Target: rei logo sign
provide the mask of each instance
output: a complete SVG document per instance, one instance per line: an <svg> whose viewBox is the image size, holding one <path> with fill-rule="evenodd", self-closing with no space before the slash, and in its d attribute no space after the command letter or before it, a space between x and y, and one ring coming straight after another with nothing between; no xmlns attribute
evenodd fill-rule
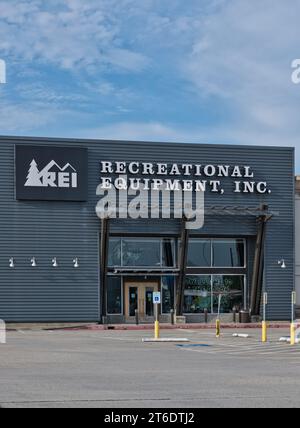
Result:
<svg viewBox="0 0 300 428"><path fill-rule="evenodd" d="M25 187L47 187L70 188L77 188L78 184L77 173L75 168L69 163L68 163L62 167L57 163L53 160L49 163L40 171L39 171L37 163L34 158L30 164Z"/></svg>
<svg viewBox="0 0 300 428"><path fill-rule="evenodd" d="M74 202L84 202L88 200L88 148L64 146L62 143L59 147L49 142L50 145L28 145L26 142L15 146L15 194L17 200L59 201Z"/></svg>

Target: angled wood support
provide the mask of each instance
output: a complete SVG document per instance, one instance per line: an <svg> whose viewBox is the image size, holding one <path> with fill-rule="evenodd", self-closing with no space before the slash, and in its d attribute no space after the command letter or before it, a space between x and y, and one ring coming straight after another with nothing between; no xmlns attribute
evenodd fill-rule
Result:
<svg viewBox="0 0 300 428"><path fill-rule="evenodd" d="M262 205L261 210L267 213L258 217L258 229L256 242L254 262L253 269L252 284L251 291L251 299L250 308L251 316L259 316L260 314L261 300L263 288L264 264L264 250L266 233L266 229L267 223L271 218L272 216L267 214L268 209L268 205Z"/></svg>
<svg viewBox="0 0 300 428"><path fill-rule="evenodd" d="M101 228L101 246L100 250L101 252L100 275L100 285L101 307L101 322L105 324L105 318L107 314L107 282L108 262L109 240L109 231L110 229L109 218L102 219Z"/></svg>
<svg viewBox="0 0 300 428"><path fill-rule="evenodd" d="M187 222L186 218L182 218L181 241L181 248L179 264L179 270L180 270L178 278L177 287L177 315L182 316L183 312L184 300L184 296L185 280L187 260L188 253L189 235L189 231L186 227L186 222Z"/></svg>

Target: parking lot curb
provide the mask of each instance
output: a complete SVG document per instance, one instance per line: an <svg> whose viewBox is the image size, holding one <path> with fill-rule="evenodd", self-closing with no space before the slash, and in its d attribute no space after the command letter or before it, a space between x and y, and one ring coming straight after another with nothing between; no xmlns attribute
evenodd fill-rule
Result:
<svg viewBox="0 0 300 428"><path fill-rule="evenodd" d="M95 325L85 326L81 328L73 328L70 330L78 330L101 331L105 331L109 330L114 331L153 331L153 324L141 325L128 325L120 324L118 325ZM211 324L181 324L177 325L161 324L160 329L163 330L215 330L215 325ZM259 323L257 324L222 324L222 329L261 329L263 324ZM289 328L289 323L271 323L267 326L271 329L284 329Z"/></svg>
<svg viewBox="0 0 300 428"><path fill-rule="evenodd" d="M138 325L128 324L110 324L106 325L100 324L52 324L54 325L48 324L25 324L27 325L19 324L7 324L6 329L8 332L23 331L109 331L153 331L153 324L142 324ZM175 325L167 324L161 324L160 326L161 330L215 330L215 324L179 324ZM221 324L222 330L237 329L237 330L246 329L262 329L262 323L244 324L223 323L225 324ZM289 329L289 323L280 323L272 322L267 324L269 329Z"/></svg>

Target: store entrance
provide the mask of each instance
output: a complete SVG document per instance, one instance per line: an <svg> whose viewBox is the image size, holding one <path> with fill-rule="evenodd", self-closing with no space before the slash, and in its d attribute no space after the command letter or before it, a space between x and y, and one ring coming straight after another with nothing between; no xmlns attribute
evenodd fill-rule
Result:
<svg viewBox="0 0 300 428"><path fill-rule="evenodd" d="M125 281L124 286L125 312L126 321L131 322L135 321L136 311L137 309L139 316L139 320L141 323L154 322L154 316L153 293L159 291L159 283L151 281L152 282Z"/></svg>

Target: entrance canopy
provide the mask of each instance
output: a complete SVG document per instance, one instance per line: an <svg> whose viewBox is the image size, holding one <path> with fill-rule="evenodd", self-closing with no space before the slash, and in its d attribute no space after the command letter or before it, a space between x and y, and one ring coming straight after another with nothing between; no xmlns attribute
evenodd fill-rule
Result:
<svg viewBox="0 0 300 428"><path fill-rule="evenodd" d="M249 206L229 206L216 205L205 207L204 211L204 215L215 216L246 216L259 217L263 216L269 219L275 216L279 216L279 212L271 211L268 206L253 207ZM124 215L128 212L123 208L109 209L109 211L102 210L97 206L97 215L103 219L119 219L117 218L124 219ZM164 211L160 209L161 210L156 211L156 215L159 212L160 215L164 214ZM176 210L172 211L175 215ZM163 220L163 217L160 218ZM150 215L150 208L149 213Z"/></svg>
<svg viewBox="0 0 300 428"><path fill-rule="evenodd" d="M278 216L279 214L278 212L270 211L268 206L253 207L241 206L209 206L205 208L205 215L222 215L245 216L249 216L260 217L262 216L270 218L274 216Z"/></svg>

